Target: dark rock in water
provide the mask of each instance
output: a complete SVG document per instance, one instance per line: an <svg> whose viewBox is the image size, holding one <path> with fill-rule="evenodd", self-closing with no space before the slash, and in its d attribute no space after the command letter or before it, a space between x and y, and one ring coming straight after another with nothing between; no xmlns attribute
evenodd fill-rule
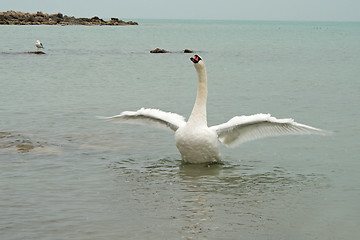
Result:
<svg viewBox="0 0 360 240"><path fill-rule="evenodd" d="M126 23L126 24L131 25L138 25L138 23L134 21L129 21L127 22Z"/></svg>
<svg viewBox="0 0 360 240"><path fill-rule="evenodd" d="M150 53L168 53L170 52L164 49L157 48L155 49L150 51Z"/></svg>
<svg viewBox="0 0 360 240"><path fill-rule="evenodd" d="M63 15L62 13L52 14L43 13L38 11L37 13L26 13L18 11L9 11L5 12L0 12L0 24L7 25L44 25L42 24L49 25L58 25L56 24L65 25L110 25L114 26L125 25L138 25L138 23L133 21L126 22L117 18L113 18L109 21L105 21L102 19L96 16L92 18L76 18L72 16Z"/></svg>
<svg viewBox="0 0 360 240"><path fill-rule="evenodd" d="M171 52L164 49L157 48L155 49L150 51L150 53L181 53L181 52L186 53L192 53L195 51L188 49L186 49L180 52Z"/></svg>
<svg viewBox="0 0 360 240"><path fill-rule="evenodd" d="M30 52L25 52L23 53L32 54L47 54L45 52L41 51L28 51Z"/></svg>

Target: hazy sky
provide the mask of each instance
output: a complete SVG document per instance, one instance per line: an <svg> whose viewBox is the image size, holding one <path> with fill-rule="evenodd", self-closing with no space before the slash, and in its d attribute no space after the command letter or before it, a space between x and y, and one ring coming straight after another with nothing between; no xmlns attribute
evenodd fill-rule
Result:
<svg viewBox="0 0 360 240"><path fill-rule="evenodd" d="M0 11L12 10L28 12L42 11L46 13L54 13L61 12L67 15L79 17L89 17L98 16L101 18L116 17L126 19L145 18L168 19L221 19L244 20L281 20L332 21L360 21L360 0L219 0L127 0L21 0L1 0Z"/></svg>

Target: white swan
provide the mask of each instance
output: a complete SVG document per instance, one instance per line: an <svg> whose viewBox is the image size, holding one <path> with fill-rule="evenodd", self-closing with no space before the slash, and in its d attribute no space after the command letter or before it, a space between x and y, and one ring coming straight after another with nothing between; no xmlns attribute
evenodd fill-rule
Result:
<svg viewBox="0 0 360 240"><path fill-rule="evenodd" d="M142 108L137 111L127 111L123 112L119 115L104 118L116 122L131 123L164 127L175 131L175 142L178 149L184 162L195 163L216 162L221 160L219 149L219 139L225 146L234 146L238 144L253 140L270 136L274 136L296 134L315 134L326 135L327 132L317 128L297 123L292 119L277 119L268 114L257 114L249 116L237 116L222 124L210 127L207 126L206 108L207 94L207 80L205 64L200 56L196 55L189 59L193 62L198 76L198 85L196 101L188 121L186 122L183 116L177 114L154 109L146 109Z"/></svg>
<svg viewBox="0 0 360 240"><path fill-rule="evenodd" d="M35 44L35 46L38 48L36 49L44 48L42 43L38 40L37 40Z"/></svg>

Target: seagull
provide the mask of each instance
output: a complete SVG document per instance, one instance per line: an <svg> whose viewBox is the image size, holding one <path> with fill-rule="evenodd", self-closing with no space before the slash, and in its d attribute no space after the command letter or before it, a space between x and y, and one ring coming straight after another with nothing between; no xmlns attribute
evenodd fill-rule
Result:
<svg viewBox="0 0 360 240"><path fill-rule="evenodd" d="M206 107L207 97L207 79L205 61L198 55L190 58L197 72L198 82L197 94L194 106L187 122L183 116L174 113L161 111L161 110L149 108L142 108L136 111L125 111L118 115L103 118L109 121L123 123L137 124L161 127L175 132L175 142L184 163L204 163L221 162L221 157L219 149L220 142L229 148L245 142L266 137L285 135L293 135L310 134L327 135L327 131L299 123L290 118L282 119L278 119L268 114L257 114L249 116L235 116L225 123L209 127L208 128Z"/></svg>
<svg viewBox="0 0 360 240"><path fill-rule="evenodd" d="M43 48L44 50L43 44L38 40L37 40L35 44L35 46L38 48L36 49L40 49Z"/></svg>

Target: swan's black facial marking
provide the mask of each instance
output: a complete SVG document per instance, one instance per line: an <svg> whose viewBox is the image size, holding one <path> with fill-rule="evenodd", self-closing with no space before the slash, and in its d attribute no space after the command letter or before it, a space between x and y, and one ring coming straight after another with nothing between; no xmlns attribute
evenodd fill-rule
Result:
<svg viewBox="0 0 360 240"><path fill-rule="evenodd" d="M196 64L197 63L201 60L202 60L200 56L196 55L193 56L195 57L191 57L190 60L194 63Z"/></svg>

